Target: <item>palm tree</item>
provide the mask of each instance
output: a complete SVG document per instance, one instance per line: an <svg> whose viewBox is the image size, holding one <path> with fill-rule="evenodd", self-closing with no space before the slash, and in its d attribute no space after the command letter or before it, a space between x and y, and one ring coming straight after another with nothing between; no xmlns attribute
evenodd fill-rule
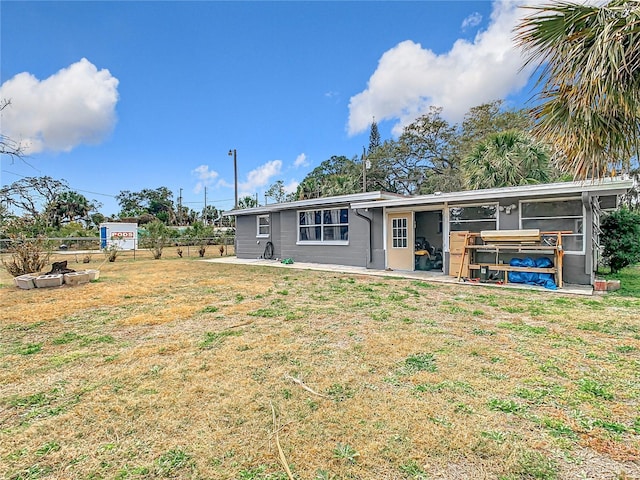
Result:
<svg viewBox="0 0 640 480"><path fill-rule="evenodd" d="M540 143L535 141L525 133L515 130L511 130L503 132L491 134L487 138L475 146L469 154L461 161L461 167L467 188L476 189L523 185L538 183L546 183L551 180L552 174L549 162L549 151Z"/></svg>
<svg viewBox="0 0 640 480"><path fill-rule="evenodd" d="M528 7L534 12L522 20L516 29L516 43L525 50L526 64L539 64L540 103L532 110L536 121L533 133L545 139L556 148L555 159L562 170L570 172L577 178L598 178L629 168L630 160L638 154L638 145L640 102L640 3L636 0L615 0L599 7L561 1L538 7Z"/></svg>
<svg viewBox="0 0 640 480"><path fill-rule="evenodd" d="M58 225L62 223L72 222L81 219L89 224L89 213L94 209L94 205L83 195L74 191L65 191L58 195L57 199L49 206L50 213L54 220L54 224Z"/></svg>

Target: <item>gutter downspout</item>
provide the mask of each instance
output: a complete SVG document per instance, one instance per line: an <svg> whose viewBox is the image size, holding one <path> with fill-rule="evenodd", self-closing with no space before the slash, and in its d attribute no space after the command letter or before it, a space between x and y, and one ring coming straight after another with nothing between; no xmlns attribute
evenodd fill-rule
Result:
<svg viewBox="0 0 640 480"><path fill-rule="evenodd" d="M591 197L588 192L582 192L581 198L586 214L586 220L587 220L583 226L583 239L585 252L584 273L589 276L591 284L593 284L595 279L595 265L593 265L593 249L594 247L592 239L593 225L594 220L591 202Z"/></svg>
<svg viewBox="0 0 640 480"><path fill-rule="evenodd" d="M370 217L363 215L359 213L358 209L354 209L354 213L359 217L362 218L367 221L369 229L368 228L369 238L369 259L367 265L364 266L368 269L369 264L373 262L373 240L371 232L372 232L372 220Z"/></svg>

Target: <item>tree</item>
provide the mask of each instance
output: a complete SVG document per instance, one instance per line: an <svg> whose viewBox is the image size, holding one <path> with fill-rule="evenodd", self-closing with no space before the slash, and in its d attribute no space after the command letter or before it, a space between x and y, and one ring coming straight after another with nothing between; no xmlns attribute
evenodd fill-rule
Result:
<svg viewBox="0 0 640 480"><path fill-rule="evenodd" d="M25 155L25 150L23 144L1 133L0 134L0 155L5 155L9 157L12 162L17 159L22 159ZM7 99L0 99L0 112L11 105L11 100Z"/></svg>
<svg viewBox="0 0 640 480"><path fill-rule="evenodd" d="M427 113L417 119L405 128L392 152L392 165L388 165L388 171L395 175L395 181L402 187L395 192L404 194L429 193L436 191L452 191L459 190L462 186L462 181L459 172L459 157L457 149L457 129L455 125L451 125L441 116L442 108L432 106ZM398 170L393 173L393 163Z"/></svg>
<svg viewBox="0 0 640 480"><path fill-rule="evenodd" d="M62 193L70 191L68 184L63 180L57 180L45 175L44 177L26 177L17 181L6 187L0 188L0 202L4 202L6 205L13 206L21 210L33 219L42 222L44 227L51 226L54 222L54 218L51 210L45 210L49 206L54 205Z"/></svg>
<svg viewBox="0 0 640 480"><path fill-rule="evenodd" d="M241 209L251 208L259 206L257 200L253 197L248 195L243 197L238 200L238 208Z"/></svg>
<svg viewBox="0 0 640 480"><path fill-rule="evenodd" d="M201 217L204 224L206 225L210 223L214 223L221 216L221 212L213 205L208 205L201 211Z"/></svg>
<svg viewBox="0 0 640 480"><path fill-rule="evenodd" d="M447 192L461 190L466 188L460 163L473 147L490 135L505 131L509 126L524 133L532 123L525 110L504 110L500 100L470 108L461 126L450 123L442 117L442 108L431 106L429 111L404 128L398 140L390 139L381 143L375 120L371 126L369 151L360 160L335 155L323 162L305 177L298 187L297 198L302 199L354 193L362 191L363 162L367 162L366 169L366 191L378 190L407 195L426 194L438 191ZM527 178L536 178L537 172L522 173Z"/></svg>
<svg viewBox="0 0 640 480"><path fill-rule="evenodd" d="M460 158L466 157L475 146L487 138L489 135L502 132L509 130L514 130L526 132L530 131L533 126L532 119L528 111L524 109L516 110L503 110L503 100L497 100L473 107L465 114L457 140Z"/></svg>
<svg viewBox="0 0 640 480"><path fill-rule="evenodd" d="M97 212L90 215L91 222L96 226L97 226L106 221L106 216L99 212Z"/></svg>
<svg viewBox="0 0 640 480"><path fill-rule="evenodd" d="M284 183L282 180L278 180L273 184L269 188L265 193L265 197L273 199L276 203L281 203L285 201L287 196L284 187Z"/></svg>
<svg viewBox="0 0 640 480"><path fill-rule="evenodd" d="M361 178L361 167L359 163L344 156L333 156L323 162L305 177L298 187L296 195L297 199L315 198L355 193L362 191Z"/></svg>
<svg viewBox="0 0 640 480"><path fill-rule="evenodd" d="M160 259L162 255L163 249L170 239L170 232L168 227L160 220L157 220L146 225L145 230L146 230L145 241L144 243L150 248L154 259Z"/></svg>
<svg viewBox="0 0 640 480"><path fill-rule="evenodd" d="M71 190L60 193L53 202L46 207L46 210L53 220L53 223L58 227L60 224L73 222L79 220L83 220L86 225L90 223L89 213L96 209L96 205L88 200L85 196L77 192Z"/></svg>
<svg viewBox="0 0 640 480"><path fill-rule="evenodd" d="M538 183L548 183L552 177L551 169L549 163L549 151L541 144L522 132L513 130L491 134L480 143L462 160L461 167L467 189L477 189L524 185Z"/></svg>
<svg viewBox="0 0 640 480"><path fill-rule="evenodd" d="M601 233L600 237L603 247L603 256L610 267L612 273L616 273L626 266L640 262L640 212L636 211L631 211L625 208L621 208L609 214L602 219L601 224Z"/></svg>
<svg viewBox="0 0 640 480"><path fill-rule="evenodd" d="M381 145L381 139L378 127L374 117L374 119L371 124L370 129L369 142L369 146L366 154L371 154L375 152Z"/></svg>
<svg viewBox="0 0 640 480"><path fill-rule="evenodd" d="M139 192L121 191L116 197L121 209L119 215L121 218L128 217L138 217L144 214L151 214L163 222L168 225L175 225L177 217L172 198L174 194L166 187L162 186L155 189L144 189Z"/></svg>
<svg viewBox="0 0 640 480"><path fill-rule="evenodd" d="M577 178L599 178L629 167L630 159L638 155L638 138L640 131L640 42L637 35L640 24L640 1L614 0L603 6L595 6L559 1L539 7L529 7L534 12L521 21L517 28L516 42L526 52L526 64L538 64L540 76L538 82L541 88L538 98L540 102L533 110L536 121L533 133L557 148L556 161L561 169L571 173Z"/></svg>

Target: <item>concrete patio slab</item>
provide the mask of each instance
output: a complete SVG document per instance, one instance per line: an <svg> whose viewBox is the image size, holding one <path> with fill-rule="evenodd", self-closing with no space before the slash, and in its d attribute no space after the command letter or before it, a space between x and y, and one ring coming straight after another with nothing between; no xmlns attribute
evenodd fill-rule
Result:
<svg viewBox="0 0 640 480"><path fill-rule="evenodd" d="M362 267L328 264L323 264L303 262L295 262L291 264L284 264L278 260L256 259L239 259L233 256L202 260L203 262L243 265L298 269L332 272L383 277L408 278L430 282L464 285L476 287L503 288L536 291L550 293L585 295L589 296L593 294L593 288L589 286L565 284L562 288L552 290L537 286L511 283L505 284L477 283L459 282L456 277L446 275L438 271L401 271L369 269Z"/></svg>

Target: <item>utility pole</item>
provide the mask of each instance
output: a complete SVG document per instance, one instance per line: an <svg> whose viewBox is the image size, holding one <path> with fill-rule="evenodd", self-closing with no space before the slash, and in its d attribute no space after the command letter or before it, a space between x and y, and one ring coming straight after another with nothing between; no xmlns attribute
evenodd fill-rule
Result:
<svg viewBox="0 0 640 480"><path fill-rule="evenodd" d="M178 206L178 225L181 226L182 222L182 188L179 189Z"/></svg>
<svg viewBox="0 0 640 480"><path fill-rule="evenodd" d="M235 198L234 209L238 209L238 188L237 165L237 154L236 149L230 149L228 153L229 156L233 156L234 168L234 184Z"/></svg>
<svg viewBox="0 0 640 480"><path fill-rule="evenodd" d="M203 218L203 222L206 227L207 223L207 188L205 185L204 190L204 203Z"/></svg>

